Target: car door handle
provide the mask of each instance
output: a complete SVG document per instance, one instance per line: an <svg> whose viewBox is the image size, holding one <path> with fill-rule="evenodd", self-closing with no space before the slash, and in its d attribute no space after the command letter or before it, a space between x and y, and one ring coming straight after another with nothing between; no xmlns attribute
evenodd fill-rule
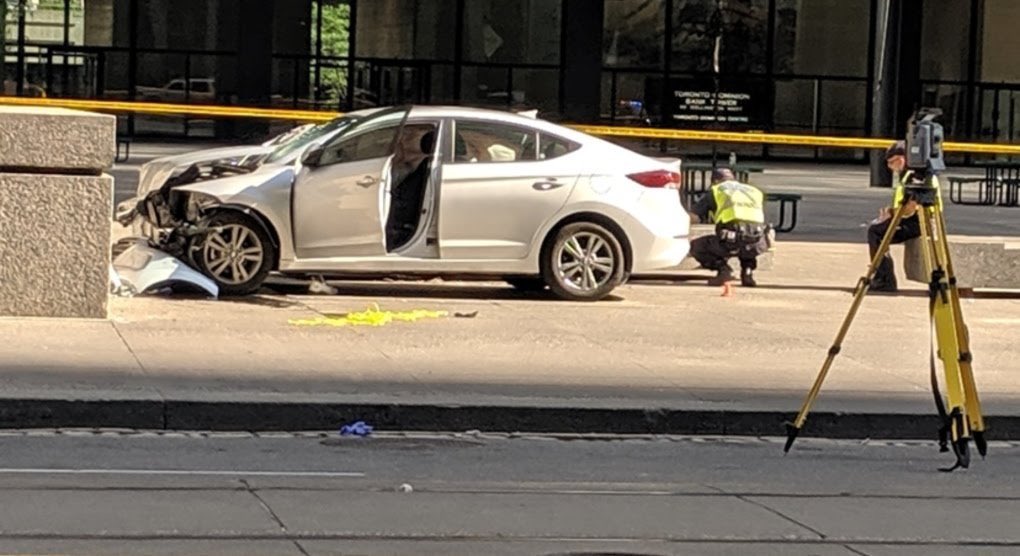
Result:
<svg viewBox="0 0 1020 556"><path fill-rule="evenodd" d="M560 187L565 184L559 182L554 178L547 178L549 179L534 182L532 186L534 190L543 191L549 191Z"/></svg>
<svg viewBox="0 0 1020 556"><path fill-rule="evenodd" d="M376 183L376 179L371 176L366 176L355 183L360 186L367 187L374 185Z"/></svg>

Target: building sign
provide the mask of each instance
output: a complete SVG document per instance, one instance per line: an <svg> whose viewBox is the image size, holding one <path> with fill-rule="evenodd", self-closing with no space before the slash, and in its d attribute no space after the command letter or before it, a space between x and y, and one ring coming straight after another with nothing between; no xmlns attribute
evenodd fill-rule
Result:
<svg viewBox="0 0 1020 556"><path fill-rule="evenodd" d="M765 93L762 87L756 87L752 82L727 79L722 82L717 93L712 79L675 79L670 79L665 106L667 110L665 124L688 128L763 129L768 118L765 112ZM660 88L661 80L655 79L648 86ZM660 97L661 92L653 96Z"/></svg>

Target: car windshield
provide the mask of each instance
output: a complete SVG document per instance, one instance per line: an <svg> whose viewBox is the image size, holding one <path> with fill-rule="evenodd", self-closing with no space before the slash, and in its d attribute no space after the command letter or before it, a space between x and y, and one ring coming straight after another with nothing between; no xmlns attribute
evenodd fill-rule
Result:
<svg viewBox="0 0 1020 556"><path fill-rule="evenodd" d="M331 135L350 126L361 119L360 117L344 116L311 128L298 136L276 147L265 159L265 163L274 163L282 161L299 152L317 140Z"/></svg>

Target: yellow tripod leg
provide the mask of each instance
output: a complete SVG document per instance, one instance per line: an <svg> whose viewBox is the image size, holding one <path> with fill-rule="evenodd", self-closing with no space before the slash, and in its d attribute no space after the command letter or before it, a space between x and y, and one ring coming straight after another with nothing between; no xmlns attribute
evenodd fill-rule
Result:
<svg viewBox="0 0 1020 556"><path fill-rule="evenodd" d="M951 300L950 282L946 264L946 255L948 251L943 244L944 237L934 235L937 222L937 207L933 205L922 208L919 220L926 272L930 278L933 318L935 327L939 358L943 363L948 403L948 413L952 446L957 456L959 466L966 467L970 464L967 446L970 437L967 416L966 397L960 367L960 350L954 306Z"/></svg>
<svg viewBox="0 0 1020 556"><path fill-rule="evenodd" d="M787 424L787 438L784 448L784 453L789 451L806 421L807 416L836 357L841 350L842 343L846 336L880 263L888 252L894 235L906 211L906 204L902 204L896 211L879 247L873 256L865 276L859 279L855 289L854 299L823 364L794 422Z"/></svg>
<svg viewBox="0 0 1020 556"><path fill-rule="evenodd" d="M979 453L983 458L987 452L987 443L984 437L985 427L982 408L976 386L973 370L971 349L968 328L964 321L958 287L955 280L955 273L949 248L943 211L939 210L935 212L935 222L939 237L939 244L944 252L944 258L949 279L950 299L953 306L956 333L958 338L960 354L960 372L963 383L967 414L971 431Z"/></svg>

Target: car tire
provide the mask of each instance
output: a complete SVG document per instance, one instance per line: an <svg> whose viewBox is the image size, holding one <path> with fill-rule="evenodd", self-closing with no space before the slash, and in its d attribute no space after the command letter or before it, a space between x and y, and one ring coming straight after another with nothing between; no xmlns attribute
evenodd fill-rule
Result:
<svg viewBox="0 0 1020 556"><path fill-rule="evenodd" d="M513 277L505 278L505 281L515 289L519 291L531 293L544 291L546 289L547 285L544 279L540 277L525 277Z"/></svg>
<svg viewBox="0 0 1020 556"><path fill-rule="evenodd" d="M551 241L547 243L542 255L542 271L544 281L559 298L574 301L597 301L605 298L623 281L626 271L624 253L619 239L605 227L591 222L576 222L568 224L557 230Z"/></svg>
<svg viewBox="0 0 1020 556"><path fill-rule="evenodd" d="M223 296L241 296L253 293L259 289L272 269L276 254L272 240L262 225L251 217L240 212L226 211L214 215L209 221L210 231L196 243L193 258L199 270L215 282Z"/></svg>

